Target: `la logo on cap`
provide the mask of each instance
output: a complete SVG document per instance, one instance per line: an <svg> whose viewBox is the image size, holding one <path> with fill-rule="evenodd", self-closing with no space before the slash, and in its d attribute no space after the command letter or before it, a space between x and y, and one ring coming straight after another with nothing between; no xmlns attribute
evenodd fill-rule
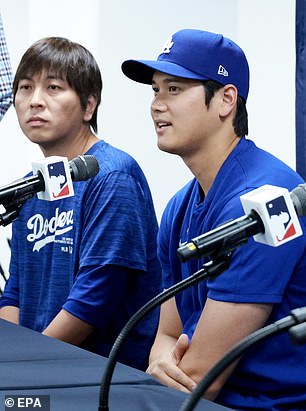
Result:
<svg viewBox="0 0 306 411"><path fill-rule="evenodd" d="M172 40L172 36L170 36L167 40L164 46L163 47L161 54L162 53L170 53L170 49L171 49L174 43Z"/></svg>
<svg viewBox="0 0 306 411"><path fill-rule="evenodd" d="M228 71L221 65L219 65L218 72L218 74L226 77L228 76Z"/></svg>

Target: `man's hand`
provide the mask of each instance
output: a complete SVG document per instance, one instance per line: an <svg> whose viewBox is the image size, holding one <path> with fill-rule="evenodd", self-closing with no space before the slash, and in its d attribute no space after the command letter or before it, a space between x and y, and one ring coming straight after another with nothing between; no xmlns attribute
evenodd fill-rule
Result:
<svg viewBox="0 0 306 411"><path fill-rule="evenodd" d="M161 383L173 388L186 392L190 393L195 387L196 383L178 367L178 365L186 351L188 347L188 337L186 334L182 334L177 340L173 349L169 351L164 353L153 361L149 366L146 372L158 379Z"/></svg>

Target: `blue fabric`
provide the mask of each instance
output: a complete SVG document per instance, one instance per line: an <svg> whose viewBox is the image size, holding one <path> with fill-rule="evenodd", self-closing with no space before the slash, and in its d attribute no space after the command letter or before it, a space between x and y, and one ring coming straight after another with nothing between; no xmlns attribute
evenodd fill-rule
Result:
<svg viewBox="0 0 306 411"><path fill-rule="evenodd" d="M89 337L82 346L101 355L107 356L115 339L130 317L150 299L161 291L161 272L156 253L156 240L158 227L150 191L145 178L137 163L127 154L102 141L98 141L87 153L95 156L99 160L100 171L96 177L85 182L74 183L75 196L58 201L50 202L34 198L26 202L18 219L13 223L12 254L9 279L0 302L0 306L11 305L20 307L20 324L40 332L44 329L62 308L81 319L95 326L96 330ZM144 369L147 365L147 358L156 330L158 319L157 309L137 326L124 346L119 360L134 367Z"/></svg>
<svg viewBox="0 0 306 411"><path fill-rule="evenodd" d="M200 269L205 259L194 259L182 264L176 254L179 243L189 242L192 238L211 230L231 219L238 218L244 214L240 199L241 195L265 184L270 184L291 190L304 181L301 177L286 165L268 153L258 148L249 140L242 138L221 168L205 200L201 201L198 182L194 179L172 198L163 214L159 236L159 252L163 273L163 286L168 287ZM274 308L267 323L271 323L288 315L292 309L306 305L306 235L293 240L276 248L255 242L252 238L234 252L229 269L216 278L190 288L177 296L176 301L185 332L191 339L207 297L220 301L239 303L274 303ZM294 409L295 402L301 405L306 403L306 346L298 347L293 344L286 333L264 341L246 354L240 362L217 399L220 403L236 410L272 410ZM306 232L305 218L301 218L302 230ZM287 408L282 408L281 404L287 404Z"/></svg>

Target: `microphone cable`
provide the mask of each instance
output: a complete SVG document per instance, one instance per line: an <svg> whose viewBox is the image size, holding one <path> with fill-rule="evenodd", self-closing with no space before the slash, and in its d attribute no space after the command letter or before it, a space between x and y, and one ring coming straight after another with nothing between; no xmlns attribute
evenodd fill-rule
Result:
<svg viewBox="0 0 306 411"><path fill-rule="evenodd" d="M224 255L220 260L210 261L202 266L203 268L176 284L165 290L150 300L133 315L123 328L114 343L109 355L107 364L101 382L99 398L99 411L109 411L109 395L111 379L113 374L120 349L126 338L134 326L146 315L158 306L180 292L204 279L216 277L228 268L231 254L230 252L228 255Z"/></svg>
<svg viewBox="0 0 306 411"><path fill-rule="evenodd" d="M306 318L306 307L303 307L292 310L290 315L281 319L254 332L246 337L237 344L220 359L210 370L199 383L192 393L187 397L179 411L192 411L198 402L203 396L205 392L218 376L229 366L236 360L242 356L247 350L257 342L279 333L289 330L291 336L295 343L301 344L306 343L306 330L305 326Z"/></svg>

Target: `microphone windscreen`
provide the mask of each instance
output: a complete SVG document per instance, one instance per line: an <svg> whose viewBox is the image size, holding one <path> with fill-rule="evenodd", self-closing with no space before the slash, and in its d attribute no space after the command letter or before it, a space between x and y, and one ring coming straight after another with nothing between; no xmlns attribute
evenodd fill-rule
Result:
<svg viewBox="0 0 306 411"><path fill-rule="evenodd" d="M99 171L99 165L97 160L95 156L91 155L85 155L83 156L79 156L75 158L69 162L70 167L73 181L85 181L95 176Z"/></svg>
<svg viewBox="0 0 306 411"><path fill-rule="evenodd" d="M296 211L298 216L306 216L306 184L300 184L300 185L290 192L290 195L294 205Z"/></svg>

